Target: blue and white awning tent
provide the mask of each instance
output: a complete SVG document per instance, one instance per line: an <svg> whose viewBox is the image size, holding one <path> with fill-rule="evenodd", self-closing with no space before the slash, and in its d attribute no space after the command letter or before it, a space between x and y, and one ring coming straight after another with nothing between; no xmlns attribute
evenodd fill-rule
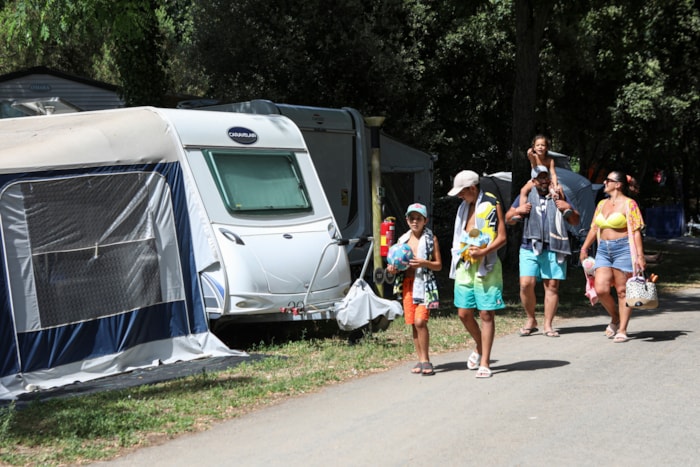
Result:
<svg viewBox="0 0 700 467"><path fill-rule="evenodd" d="M2 274L0 281L0 399L13 399L26 392L68 385L151 366L208 357L236 354L210 333L195 265L186 184L179 159L182 148L170 123L151 108L73 114L68 119L61 115L17 118L0 121L0 246Z"/></svg>
<svg viewBox="0 0 700 467"><path fill-rule="evenodd" d="M580 230L587 231L591 224L596 205L595 201L597 193L600 187L594 185L585 177L568 169L568 162L561 159L564 155L554 152L557 163L557 176L567 198L574 205L581 215L581 219L578 225L574 226L566 225L573 234L578 234ZM512 179L512 172L499 172L482 176L480 180L481 185L486 191L490 191L502 201L505 211L510 207L513 201L510 196Z"/></svg>

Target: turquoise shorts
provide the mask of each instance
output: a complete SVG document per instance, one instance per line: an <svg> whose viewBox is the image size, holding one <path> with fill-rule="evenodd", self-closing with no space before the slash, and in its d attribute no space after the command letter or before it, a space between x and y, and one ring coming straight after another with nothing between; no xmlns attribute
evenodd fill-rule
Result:
<svg viewBox="0 0 700 467"><path fill-rule="evenodd" d="M486 276L482 277L477 276L478 265L472 265L468 269L464 267L463 262L459 264L456 271L454 290L454 304L456 308L472 309L476 309L480 311L489 311L503 309L505 306L502 295L503 286L502 267L500 260L497 260L493 268Z"/></svg>
<svg viewBox="0 0 700 467"><path fill-rule="evenodd" d="M567 261L560 263L557 262L557 253L546 250L539 255L535 255L532 250L521 248L519 255L519 261L520 277L531 276L542 279L548 279L565 280L567 272Z"/></svg>

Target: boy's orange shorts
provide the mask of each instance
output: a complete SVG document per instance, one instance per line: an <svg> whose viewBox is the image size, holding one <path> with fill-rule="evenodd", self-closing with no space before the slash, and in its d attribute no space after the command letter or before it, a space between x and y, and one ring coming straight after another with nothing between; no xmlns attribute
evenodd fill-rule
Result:
<svg viewBox="0 0 700 467"><path fill-rule="evenodd" d="M414 281L414 277L405 277L403 283L403 304L405 323L411 325L415 323L416 318L427 322L429 319L429 311L424 304L417 304L413 303L413 293L412 293Z"/></svg>

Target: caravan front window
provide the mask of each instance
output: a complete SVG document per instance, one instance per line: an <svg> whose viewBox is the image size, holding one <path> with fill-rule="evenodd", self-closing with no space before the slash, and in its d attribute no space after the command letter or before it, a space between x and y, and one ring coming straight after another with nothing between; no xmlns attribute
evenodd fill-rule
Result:
<svg viewBox="0 0 700 467"><path fill-rule="evenodd" d="M229 212L250 214L287 213L311 210L311 203L299 168L294 154L287 151L268 151L204 150L204 154L219 191Z"/></svg>

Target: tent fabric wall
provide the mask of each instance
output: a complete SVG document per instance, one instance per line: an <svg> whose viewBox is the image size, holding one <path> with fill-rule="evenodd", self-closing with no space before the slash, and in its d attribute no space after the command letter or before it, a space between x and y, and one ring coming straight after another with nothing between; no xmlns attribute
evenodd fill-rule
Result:
<svg viewBox="0 0 700 467"><path fill-rule="evenodd" d="M590 227L595 209L595 195L598 189L592 185L590 181L581 175L558 166L557 171L559 182L563 187L566 196L574 205L581 215L581 220L579 224L575 226L566 225L572 233L577 234L579 230L587 231ZM491 192L498 197L504 207L504 212L508 210L515 199L511 200L511 187L512 179L511 172L498 172L483 176L479 179L483 189Z"/></svg>
<svg viewBox="0 0 700 467"><path fill-rule="evenodd" d="M106 174L40 178L13 182L0 191L0 216L2 220L4 242L13 246L6 250L6 262L12 293L15 324L19 334L139 308L158 302L170 303L183 299L182 277L177 253L176 234L167 181L156 172L133 171Z"/></svg>
<svg viewBox="0 0 700 467"><path fill-rule="evenodd" d="M644 209L644 219L646 226L645 234L650 237L661 238L674 238L682 236L685 228L683 205L671 205L669 206L661 206L648 208Z"/></svg>
<svg viewBox="0 0 700 467"><path fill-rule="evenodd" d="M559 183L563 186L566 197L572 202L579 212L581 217L580 223L573 230L579 230L588 231L590 227L595 209L595 191L590 181L581 175L565 169L557 168L557 174L559 178Z"/></svg>
<svg viewBox="0 0 700 467"><path fill-rule="evenodd" d="M178 159L181 148L166 121L147 109L105 114L102 126L62 125L61 116L39 117L5 120L0 125L0 213L2 275L0 282L0 399L12 399L25 392L95 379L139 368L201 358L245 353L230 350L209 332L194 258L190 216L182 168ZM27 194L35 182L81 180L87 183L106 177L116 177L137 173L143 185L122 190L112 187L114 205L124 206L114 223L106 226L100 238L110 245L133 239L135 231L143 232L158 253L158 294L145 294L147 304L124 310L117 310L91 302L83 306L84 315L51 316L52 309L37 311L36 272L31 270L39 264L27 257L18 263L12 257L20 246L33 257L46 253L57 256L87 249L80 243L83 232L70 232L80 222L52 228L64 228L64 233L46 232L52 225L39 225L36 236L46 239L46 249L34 248L22 221L29 197L22 198L22 189ZM138 190L144 190L144 215L154 218L124 221L132 212L131 199ZM122 123L131 129L132 144L140 131L149 142L127 145L114 128ZM50 195L32 207L39 208L36 219L56 206ZM83 214L101 222L99 209L86 209ZM52 287L58 276L50 274L48 282ZM133 287L142 287L142 279L133 281ZM97 161L89 159L89 152L94 152ZM96 290L85 290L89 294L100 295ZM11 271L12 261L20 265ZM77 132L88 139L75 138ZM76 291L76 284L67 283ZM128 163L138 159L143 163Z"/></svg>

